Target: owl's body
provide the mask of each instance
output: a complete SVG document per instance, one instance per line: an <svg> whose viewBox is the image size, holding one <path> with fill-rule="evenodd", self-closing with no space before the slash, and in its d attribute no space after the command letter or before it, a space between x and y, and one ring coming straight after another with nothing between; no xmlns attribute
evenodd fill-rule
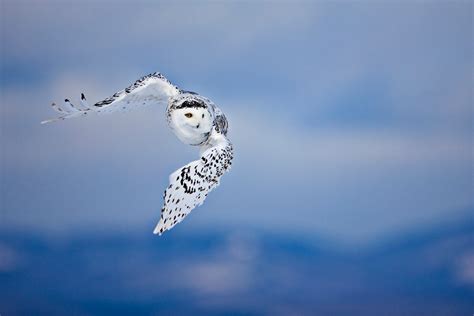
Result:
<svg viewBox="0 0 474 316"><path fill-rule="evenodd" d="M183 143L194 146L200 146L201 159L192 162L171 174L169 179L170 183L164 194L164 205L161 211L160 219L154 230L154 234L161 234L178 223L193 209L203 203L209 192L219 185L220 177L231 168L233 156L233 146L227 138L227 119L219 108L210 100L196 93L178 89L159 73L154 73L143 77L127 88L116 93L112 96L91 106L87 102L85 96L81 94L81 107L76 106L67 99L62 107L52 103L53 108L63 116L42 122L47 123L93 113L104 113L118 111L127 111L140 106L151 105L157 105L166 106L166 119L170 128Z"/></svg>

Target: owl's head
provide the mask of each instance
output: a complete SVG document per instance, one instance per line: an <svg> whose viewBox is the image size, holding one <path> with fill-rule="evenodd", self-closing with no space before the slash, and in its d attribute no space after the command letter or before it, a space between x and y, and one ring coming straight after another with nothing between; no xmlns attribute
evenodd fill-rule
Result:
<svg viewBox="0 0 474 316"><path fill-rule="evenodd" d="M208 106L204 101L196 97L194 98L187 98L182 102L172 107L169 112L169 122L171 127L178 138L186 144L195 145L199 145L206 141L212 129L213 122L213 118Z"/></svg>

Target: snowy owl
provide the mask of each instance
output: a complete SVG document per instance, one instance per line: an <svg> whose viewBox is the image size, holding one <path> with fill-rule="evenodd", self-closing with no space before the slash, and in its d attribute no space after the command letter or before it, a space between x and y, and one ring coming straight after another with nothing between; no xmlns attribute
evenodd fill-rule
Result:
<svg viewBox="0 0 474 316"><path fill-rule="evenodd" d="M126 111L145 105L157 105L166 106L166 118L169 126L177 137L185 144L200 147L200 159L193 161L172 173L169 178L170 184L164 192L164 205L161 210L161 216L154 230L154 234L161 234L183 220L194 208L202 204L210 191L217 187L221 178L231 167L233 156L233 147L227 136L228 123L224 114L212 101L196 93L179 89L169 81L161 73L156 72L143 77L128 87L101 101L90 106L82 93L80 99L80 106L76 106L67 98L61 106L54 103L52 105L53 109L60 113L59 117L41 122L42 124L70 118L88 115L92 113L102 113L118 111Z"/></svg>

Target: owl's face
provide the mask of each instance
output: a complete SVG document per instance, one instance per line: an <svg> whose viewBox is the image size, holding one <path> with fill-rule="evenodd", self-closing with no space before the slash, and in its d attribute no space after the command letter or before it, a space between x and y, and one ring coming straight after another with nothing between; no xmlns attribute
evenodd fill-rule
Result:
<svg viewBox="0 0 474 316"><path fill-rule="evenodd" d="M170 125L178 138L186 144L194 145L198 145L206 141L212 129L213 118L206 107L200 107L191 106L174 109L170 114Z"/></svg>

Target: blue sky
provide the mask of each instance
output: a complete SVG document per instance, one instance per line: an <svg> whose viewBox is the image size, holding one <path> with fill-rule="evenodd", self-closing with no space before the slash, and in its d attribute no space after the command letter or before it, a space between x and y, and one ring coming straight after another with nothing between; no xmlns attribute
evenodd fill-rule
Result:
<svg viewBox="0 0 474 316"><path fill-rule="evenodd" d="M49 107L51 101L78 97L82 91L93 101L109 96L145 74L159 70L180 88L196 91L214 100L228 116L236 156L234 167L209 199L170 234L216 227L252 227L264 231L326 238L341 243L366 243L431 225L470 217L474 206L473 195L472 3L468 1L378 3L278 2L188 2L166 3L144 2L132 5L124 2L54 2L2 1L1 6L1 179L1 225L7 229L20 229L49 234L115 230L152 231L162 203L162 193L170 173L198 156L197 150L180 143L167 128L162 108L148 108L129 113L79 119L41 127L38 122L55 115Z"/></svg>

